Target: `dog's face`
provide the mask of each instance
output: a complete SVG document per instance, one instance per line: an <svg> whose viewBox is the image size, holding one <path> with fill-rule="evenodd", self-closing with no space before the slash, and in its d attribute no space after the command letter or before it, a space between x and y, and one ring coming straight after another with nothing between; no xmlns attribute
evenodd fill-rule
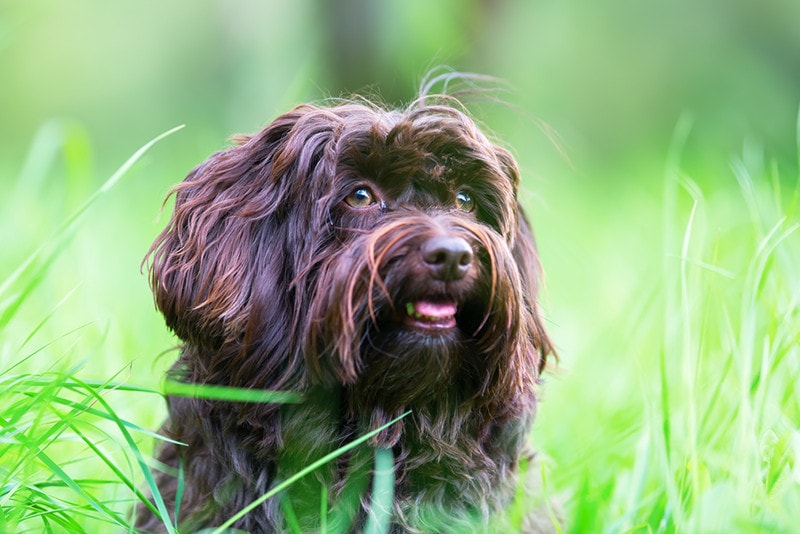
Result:
<svg viewBox="0 0 800 534"><path fill-rule="evenodd" d="M390 112L357 103L327 109L304 105L282 116L257 135L239 139L240 144L211 157L178 186L173 220L153 245L151 274L156 300L170 327L190 345L203 348L203 362L194 362L190 379L241 386L279 389L344 386L358 390L359 405L383 407L387 412L448 396L482 405L513 404L531 389L550 347L535 301L539 268L533 239L517 199L518 169L510 153L489 141L466 115L450 106L417 104L402 112Z"/></svg>

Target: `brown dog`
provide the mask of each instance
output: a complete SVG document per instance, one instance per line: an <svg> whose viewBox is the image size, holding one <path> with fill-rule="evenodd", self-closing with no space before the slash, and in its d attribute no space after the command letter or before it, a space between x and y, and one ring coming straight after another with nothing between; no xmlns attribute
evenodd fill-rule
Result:
<svg viewBox="0 0 800 534"><path fill-rule="evenodd" d="M405 417L253 509L233 525L248 532L316 531L324 519L329 531L361 531L372 512L373 450L391 451L395 470L389 528L393 532L452 532L530 530L538 529L535 511L521 519L508 511L521 487L519 468L531 456L526 443L535 413L538 377L551 348L536 301L539 263L532 235L516 196L520 173L510 153L490 141L451 99L424 97L402 110L389 111L365 102L350 102L330 107L303 105L281 116L256 135L238 138L237 145L213 155L177 186L174 214L149 253L151 281L157 305L169 326L185 344L170 376L184 382L301 393L303 402L292 404L217 401L171 396L163 434L186 445L162 444L158 459L177 472L156 475L161 496L174 517L161 519L140 506L137 526L143 531L162 531L167 520L185 532L221 524L283 480L335 450L407 412Z"/></svg>

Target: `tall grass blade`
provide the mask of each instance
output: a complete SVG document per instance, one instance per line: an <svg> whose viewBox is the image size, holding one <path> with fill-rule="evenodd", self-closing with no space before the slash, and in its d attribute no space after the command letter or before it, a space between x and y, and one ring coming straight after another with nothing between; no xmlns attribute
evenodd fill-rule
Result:
<svg viewBox="0 0 800 534"><path fill-rule="evenodd" d="M278 391L238 388L234 387L180 382L173 380L166 380L164 386L164 394L170 396L194 397L199 398L240 402L252 402L275 403L298 403L302 401L302 395L298 393L289 391Z"/></svg>
<svg viewBox="0 0 800 534"><path fill-rule="evenodd" d="M383 534L388 532L393 511L394 487L394 456L391 449L379 447L375 449L373 484L370 507L364 531L365 534Z"/></svg>

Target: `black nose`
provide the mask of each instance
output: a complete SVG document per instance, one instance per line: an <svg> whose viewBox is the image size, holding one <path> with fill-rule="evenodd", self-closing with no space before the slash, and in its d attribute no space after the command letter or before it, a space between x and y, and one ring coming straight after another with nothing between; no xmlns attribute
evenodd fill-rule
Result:
<svg viewBox="0 0 800 534"><path fill-rule="evenodd" d="M434 277L440 280L447 281L458 280L464 277L468 271L472 262L473 256L472 248L466 240L460 237L435 236L425 241L421 248L422 260L429 269Z"/></svg>

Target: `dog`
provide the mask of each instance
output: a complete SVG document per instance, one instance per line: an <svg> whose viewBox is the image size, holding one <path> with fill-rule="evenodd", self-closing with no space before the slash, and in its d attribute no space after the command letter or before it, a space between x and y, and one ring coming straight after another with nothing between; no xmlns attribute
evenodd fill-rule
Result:
<svg viewBox="0 0 800 534"><path fill-rule="evenodd" d="M140 504L135 525L142 532L162 532L168 522L184 533L221 525L280 483L327 455L336 456L269 499L263 500L234 522L233 528L253 533L298 531L361 532L376 513L390 532L499 532L547 530L548 516L515 496L538 477L525 467L534 456L527 442L536 410L540 375L553 349L537 299L542 271L530 225L518 200L519 168L509 151L488 139L455 98L426 95L398 110L361 100L301 105L282 115L256 135L235 137L235 144L198 165L174 190L174 213L145 258L156 305L183 346L168 378L178 382L297 393L301 402L241 402L186 396L170 396L154 480L169 518ZM389 503L377 503L377 452L390 460ZM336 455L337 450L368 434L368 441Z"/></svg>

